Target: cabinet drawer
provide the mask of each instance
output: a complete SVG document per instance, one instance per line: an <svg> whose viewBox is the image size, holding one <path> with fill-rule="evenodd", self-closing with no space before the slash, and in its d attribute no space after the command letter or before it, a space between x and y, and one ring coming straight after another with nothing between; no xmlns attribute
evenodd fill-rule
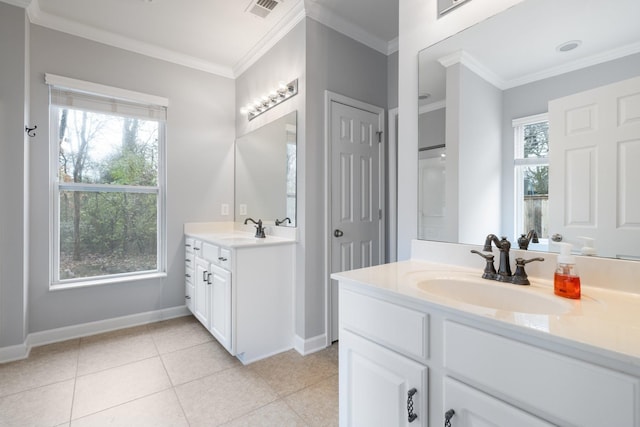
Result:
<svg viewBox="0 0 640 427"><path fill-rule="evenodd" d="M541 414L555 422L583 427L611 425L620 426L638 426L638 380L626 375L562 355L462 325L447 321L445 325L444 354L445 367L449 373L506 399L514 400L516 404L532 412Z"/></svg>
<svg viewBox="0 0 640 427"><path fill-rule="evenodd" d="M204 242L202 245L202 251L201 256L208 261L214 263L218 262L219 253L220 249L219 246Z"/></svg>
<svg viewBox="0 0 640 427"><path fill-rule="evenodd" d="M494 426L541 427L553 427L553 425L542 420L477 390L450 378L444 378L444 407L446 411L451 410L456 411L451 421L451 426L474 426L489 425L487 421Z"/></svg>
<svg viewBox="0 0 640 427"><path fill-rule="evenodd" d="M339 315L341 327L355 332L407 355L423 359L428 359L429 318L427 314L371 297L345 290L340 290L340 311Z"/></svg>
<svg viewBox="0 0 640 427"><path fill-rule="evenodd" d="M195 290L194 285L188 282L186 283L185 284L185 303L188 309L192 312L193 312L194 308L194 300Z"/></svg>
<svg viewBox="0 0 640 427"><path fill-rule="evenodd" d="M213 264L220 266L226 269L230 269L231 263L231 250L227 248L222 247L206 242L202 243L202 257Z"/></svg>
<svg viewBox="0 0 640 427"><path fill-rule="evenodd" d="M223 268L230 270L231 266L231 250L227 248L221 247L220 250L218 260L218 264Z"/></svg>
<svg viewBox="0 0 640 427"><path fill-rule="evenodd" d="M188 238L185 238L185 252L188 254L193 254L194 250L195 243L195 239L186 237Z"/></svg>

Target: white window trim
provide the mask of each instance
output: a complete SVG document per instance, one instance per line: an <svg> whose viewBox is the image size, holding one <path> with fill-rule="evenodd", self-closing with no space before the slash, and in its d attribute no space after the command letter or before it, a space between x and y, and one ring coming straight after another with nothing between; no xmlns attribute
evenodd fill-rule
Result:
<svg viewBox="0 0 640 427"><path fill-rule="evenodd" d="M58 134L58 118L57 113L58 107L54 108L49 103L50 127L49 125L50 171L49 209L50 251L49 290L58 290L143 280L166 277L167 254L166 191L166 120L159 120L158 151L159 155L158 164L158 187L136 187L132 192L148 193L152 192L158 194L157 201L157 225L158 229L157 250L157 270L152 270L74 279L59 280L59 243L60 239L59 216L59 191L67 187L104 190L102 184L60 184L58 180L58 145L51 142L51 137ZM45 74L45 82L50 86L110 97L123 100L168 107L168 99L122 89L49 74ZM120 191L114 186L110 186L112 191Z"/></svg>
<svg viewBox="0 0 640 427"><path fill-rule="evenodd" d="M45 82L47 85L63 89L70 89L74 91L101 95L107 97L144 104L155 105L165 107L169 107L169 99L162 97L143 93L115 87L94 83L46 73L45 76Z"/></svg>
<svg viewBox="0 0 640 427"><path fill-rule="evenodd" d="M528 116L512 120L512 125L514 132L514 162L513 166L514 188L514 220L513 224L514 228L513 232L516 239L523 233L523 205L521 202L524 198L524 190L520 184L521 180L518 174L518 166L549 166L549 161L548 157L542 158L528 158L516 157L516 144L521 144L524 139L523 130L524 126L537 123L548 121L548 113L543 113L535 115ZM549 240L539 235L540 244L547 244Z"/></svg>

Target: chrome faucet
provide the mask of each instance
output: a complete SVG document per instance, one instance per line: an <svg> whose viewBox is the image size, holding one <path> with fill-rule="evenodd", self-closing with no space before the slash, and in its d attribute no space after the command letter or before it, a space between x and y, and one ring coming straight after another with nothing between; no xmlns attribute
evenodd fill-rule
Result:
<svg viewBox="0 0 640 427"><path fill-rule="evenodd" d="M492 252L492 241L500 252L500 259L498 271L495 279L502 282L510 282L512 274L510 265L509 254L511 243L503 236L500 240L495 234L489 234L486 238L483 250L487 252Z"/></svg>
<svg viewBox="0 0 640 427"><path fill-rule="evenodd" d="M255 224L256 224L256 232L255 237L258 238L264 238L266 237L265 232L265 230L262 223L262 221L260 218L257 222L251 218L246 218L244 222L245 225L250 221Z"/></svg>
<svg viewBox="0 0 640 427"><path fill-rule="evenodd" d="M537 232L533 229L526 234L521 234L520 238L517 239L518 245L519 245L519 249L523 250L527 250L530 242L537 243L539 243Z"/></svg>

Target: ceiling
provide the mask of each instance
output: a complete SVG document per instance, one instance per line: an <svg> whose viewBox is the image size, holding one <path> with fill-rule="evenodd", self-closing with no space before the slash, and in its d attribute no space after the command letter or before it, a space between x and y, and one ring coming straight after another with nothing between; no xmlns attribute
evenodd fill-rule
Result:
<svg viewBox="0 0 640 427"><path fill-rule="evenodd" d="M258 0L0 0L18 6L26 7L32 23L143 54L232 78L237 77L303 18L308 16L385 54L397 51L398 21L398 0L277 0L277 4L265 18L248 12Z"/></svg>
<svg viewBox="0 0 640 427"><path fill-rule="evenodd" d="M421 101L421 105L430 104L443 100L445 96L446 67L459 61L499 89L507 89L640 52L640 26L637 21L640 16L640 0L617 0L614 7L608 0L527 0L468 29L425 49L419 54L420 74L420 95L430 94L427 99ZM576 40L580 42L576 49L564 52L557 49L563 43Z"/></svg>

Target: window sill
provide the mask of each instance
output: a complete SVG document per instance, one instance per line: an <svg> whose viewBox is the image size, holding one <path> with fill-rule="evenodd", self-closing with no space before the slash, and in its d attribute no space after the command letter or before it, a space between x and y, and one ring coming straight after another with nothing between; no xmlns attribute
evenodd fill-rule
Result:
<svg viewBox="0 0 640 427"><path fill-rule="evenodd" d="M83 280L79 280L71 282L54 282L50 284L49 289L50 291L54 291L88 287L137 281L166 278L168 274L165 272L149 272L151 273L146 273L131 275L125 275L116 277L102 278L96 278Z"/></svg>

